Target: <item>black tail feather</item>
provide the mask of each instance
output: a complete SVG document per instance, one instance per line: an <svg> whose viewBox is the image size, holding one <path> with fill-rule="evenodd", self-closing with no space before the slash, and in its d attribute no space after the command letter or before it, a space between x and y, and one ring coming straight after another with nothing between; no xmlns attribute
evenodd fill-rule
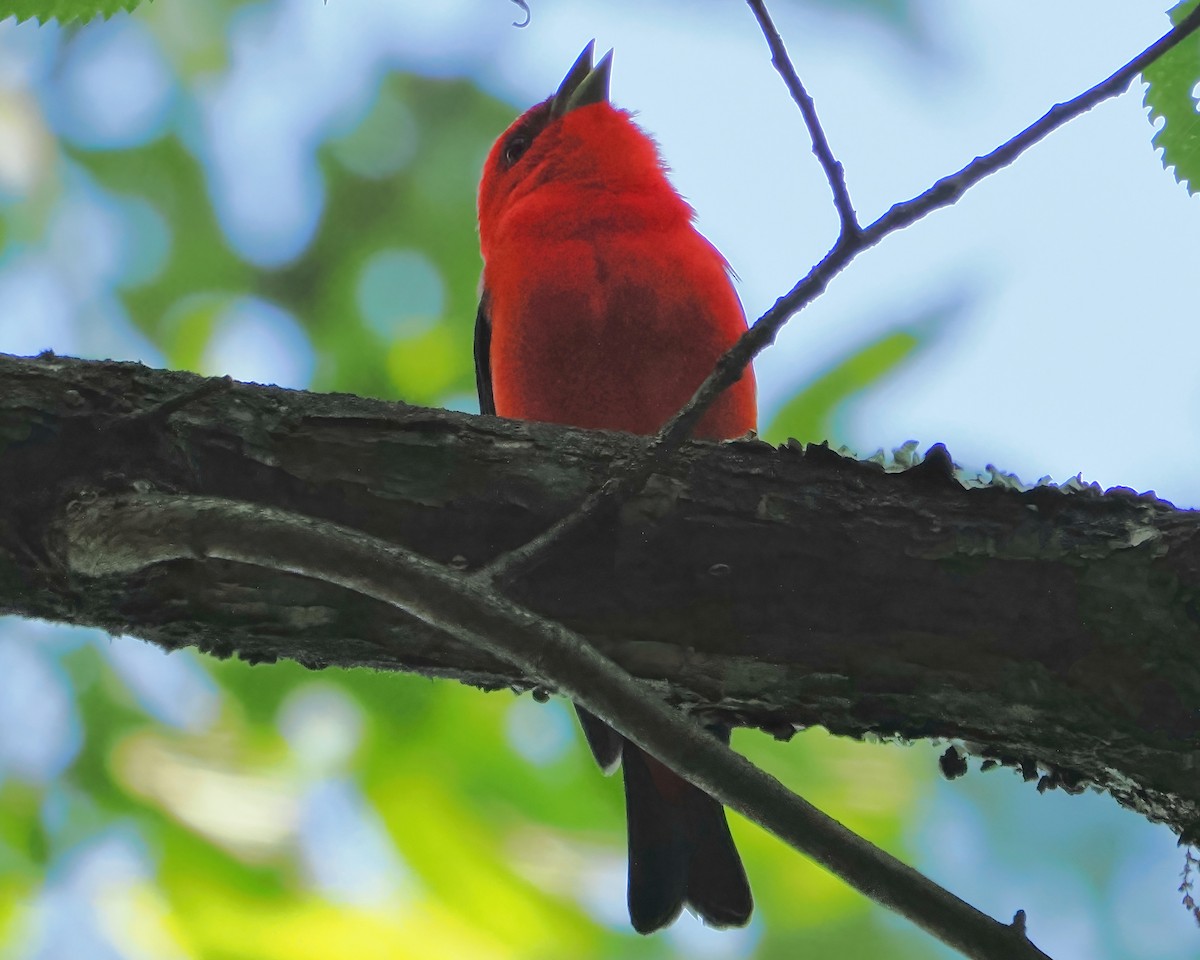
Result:
<svg viewBox="0 0 1200 960"><path fill-rule="evenodd" d="M685 827L674 806L662 796L653 780L647 756L627 742L623 749L623 760L628 836L628 906L632 925L639 933L648 934L672 923L682 910L687 894L690 855Z"/></svg>
<svg viewBox="0 0 1200 960"><path fill-rule="evenodd" d="M730 833L722 805L691 785L687 801L687 829L691 851L686 900L707 925L720 928L744 926L748 921L754 905L747 877L739 855Z"/></svg>
<svg viewBox="0 0 1200 960"><path fill-rule="evenodd" d="M632 925L640 933L650 933L672 923L686 904L711 927L743 926L749 919L753 903L747 878L720 804L626 741L623 756L629 848L628 903Z"/></svg>

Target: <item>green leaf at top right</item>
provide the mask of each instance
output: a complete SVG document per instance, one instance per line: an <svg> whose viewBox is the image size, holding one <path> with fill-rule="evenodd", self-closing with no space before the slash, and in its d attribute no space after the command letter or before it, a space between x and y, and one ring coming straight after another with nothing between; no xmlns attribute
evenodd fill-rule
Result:
<svg viewBox="0 0 1200 960"><path fill-rule="evenodd" d="M1142 72L1146 85L1144 102L1152 122L1161 118L1164 122L1152 139L1153 147L1163 149L1162 157L1164 168L1174 167L1175 178L1185 185L1191 194L1200 193L1200 106L1194 93L1200 81L1200 31L1197 31L1162 56ZM1173 24L1177 24L1195 9L1200 0L1183 0L1168 12Z"/></svg>

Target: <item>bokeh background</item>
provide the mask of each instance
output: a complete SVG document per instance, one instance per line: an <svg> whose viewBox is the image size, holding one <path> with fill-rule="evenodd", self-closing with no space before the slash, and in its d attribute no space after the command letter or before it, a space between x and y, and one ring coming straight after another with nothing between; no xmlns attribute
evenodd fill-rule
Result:
<svg viewBox="0 0 1200 960"><path fill-rule="evenodd" d="M347 391L473 411L471 337L479 263L472 208L484 152L514 115L551 92L586 40L617 48L612 95L653 132L706 233L736 267L747 312L757 317L831 245L837 220L798 119L747 8L733 0L530 0L532 22L506 0L156 0L132 14L76 28L0 22L0 351L118 358L300 388ZM403 676L220 662L89 631L10 620L0 622L0 957L57 958L691 957L939 957L950 953L744 822L734 822L760 907L747 930L716 934L687 917L663 935L642 940L626 928L621 787L595 772L565 707ZM860 452L944 441L963 468L1152 488L1184 507L1200 502L1200 367L1195 282L1200 273L1200 203L1162 171L1138 85L1067 127L961 201L866 253L757 363L767 438L830 439ZM1122 811L1106 796L1041 795L1005 770L942 781L935 746L834 741L818 729L782 745L743 730L734 744L834 815L1002 920L1026 908L1033 939L1058 960L1197 957L1200 934L1176 893L1184 857L1169 832ZM866 222L1112 71L1167 28L1163 2L964 3L953 0L775 0L774 13L818 105Z"/></svg>

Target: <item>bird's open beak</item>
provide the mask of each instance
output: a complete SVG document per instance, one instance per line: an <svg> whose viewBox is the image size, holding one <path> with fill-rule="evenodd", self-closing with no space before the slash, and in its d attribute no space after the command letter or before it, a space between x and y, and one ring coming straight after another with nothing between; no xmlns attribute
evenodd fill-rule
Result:
<svg viewBox="0 0 1200 960"><path fill-rule="evenodd" d="M592 63L595 41L591 40L585 47L569 71L551 100L551 118L558 118L579 107L608 101L613 50L609 50L596 65Z"/></svg>

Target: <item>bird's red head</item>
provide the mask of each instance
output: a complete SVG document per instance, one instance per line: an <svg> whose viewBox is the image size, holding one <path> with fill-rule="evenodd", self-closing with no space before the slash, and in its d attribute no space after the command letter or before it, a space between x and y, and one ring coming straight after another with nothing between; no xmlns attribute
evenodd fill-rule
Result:
<svg viewBox="0 0 1200 960"><path fill-rule="evenodd" d="M494 144L486 161L479 189L478 208L481 248L484 258L511 213L527 214L565 229L589 229L589 218L603 219L612 197L638 195L655 203L660 210L689 220L693 212L668 183L655 143L634 122L627 112L613 107L608 100L612 51L593 64L594 40L586 46L554 94L519 117ZM573 212L569 219L554 215L559 204Z"/></svg>

